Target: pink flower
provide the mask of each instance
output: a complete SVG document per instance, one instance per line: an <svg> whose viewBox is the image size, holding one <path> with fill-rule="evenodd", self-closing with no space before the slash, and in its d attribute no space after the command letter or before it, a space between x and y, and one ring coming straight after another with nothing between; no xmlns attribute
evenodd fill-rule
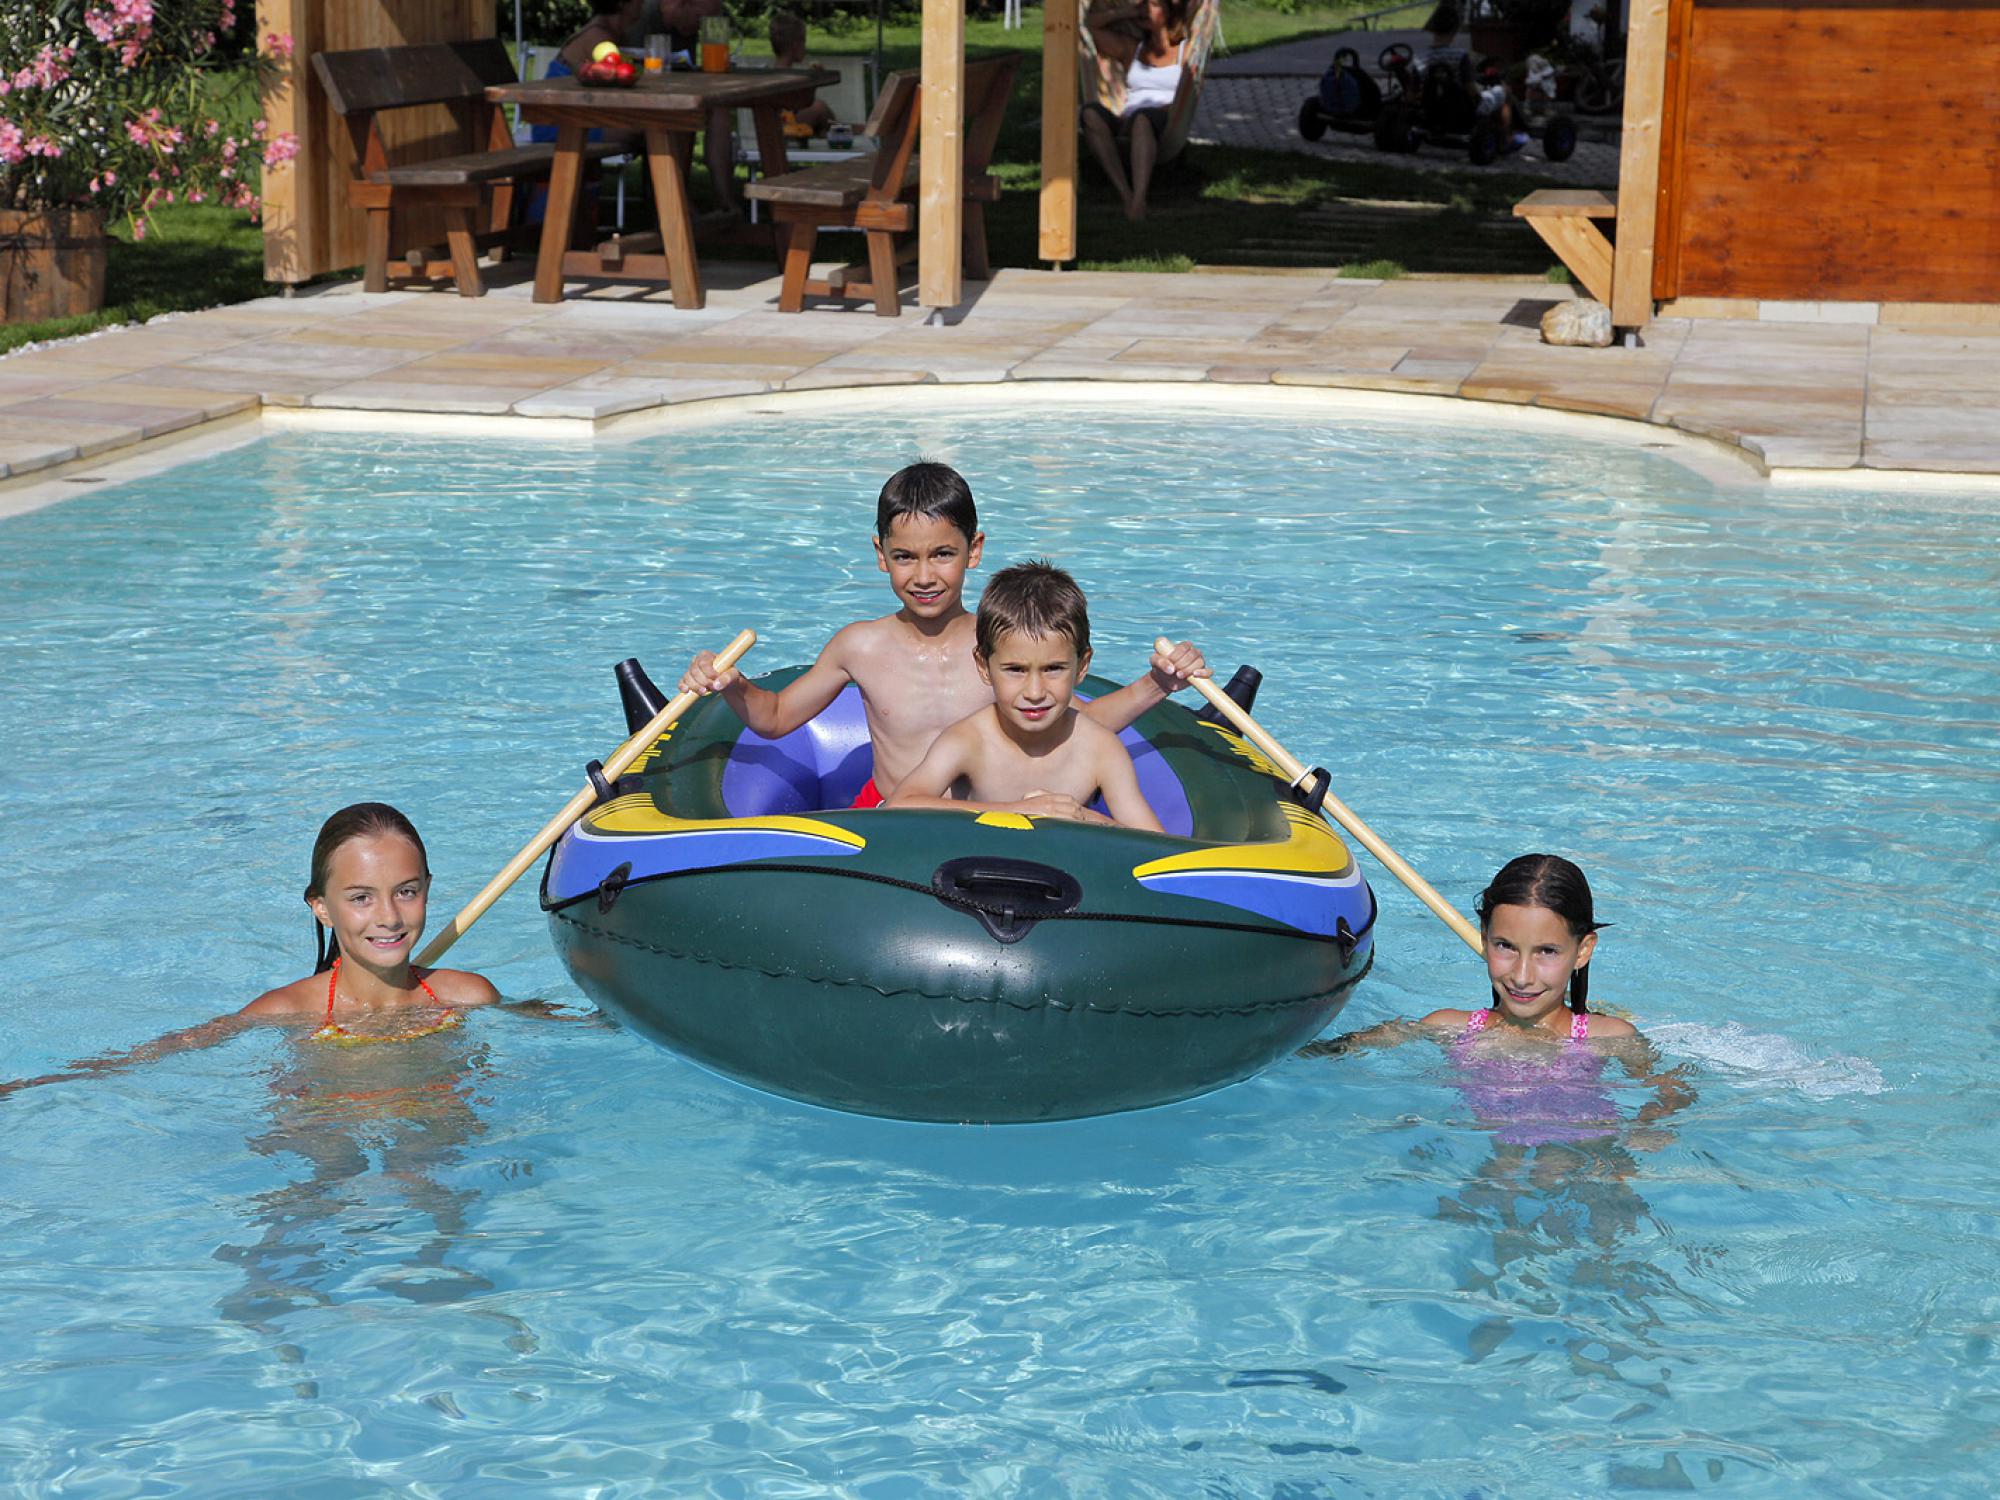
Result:
<svg viewBox="0 0 2000 1500"><path fill-rule="evenodd" d="M118 177L115 171L107 169L102 174L103 181L106 186L112 186L117 183Z"/></svg>
<svg viewBox="0 0 2000 1500"><path fill-rule="evenodd" d="M147 221L141 217L133 221L132 227L134 240L143 240L147 237L148 227Z"/></svg>
<svg viewBox="0 0 2000 1500"><path fill-rule="evenodd" d="M295 43L293 36L289 33L272 32L266 34L264 41L266 50L275 57L288 60L294 55Z"/></svg>
<svg viewBox="0 0 2000 1500"><path fill-rule="evenodd" d="M0 117L0 162L12 165L22 162L28 154L23 144L24 135L19 127L4 117Z"/></svg>
<svg viewBox="0 0 2000 1500"><path fill-rule="evenodd" d="M295 134L288 132L272 137L266 146L263 155L263 163L267 169L278 167L294 159L299 154L299 141Z"/></svg>

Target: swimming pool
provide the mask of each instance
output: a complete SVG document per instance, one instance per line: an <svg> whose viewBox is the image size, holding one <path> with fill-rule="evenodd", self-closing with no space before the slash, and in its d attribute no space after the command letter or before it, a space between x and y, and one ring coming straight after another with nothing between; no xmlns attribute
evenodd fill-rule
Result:
<svg viewBox="0 0 2000 1500"><path fill-rule="evenodd" d="M1633 1012L1699 1089L1670 1131L1524 1155L1471 1115L1434 1047L1291 1062L1184 1106L1059 1126L965 1131L836 1116L742 1090L614 1029L501 1015L398 1049L304 1049L268 1033L123 1074L2 1099L0 1485L24 1495L532 1494L1540 1496L1679 1486L1732 1495L1984 1493L2000 1428L1995 995L2000 592L1991 500L1721 487L1641 448L1445 426L1151 408L997 409L853 419L784 412L629 443L533 445L290 434L1 523L0 1075L18 1077L205 1018L309 967L303 867L320 818L362 796L404 806L430 840L437 921L467 898L620 737L610 663L636 652L667 682L688 654L754 625L763 667L807 658L831 625L883 607L866 536L880 479L922 451L959 464L980 496L993 567L1050 554L1090 590L1100 670L1130 675L1161 629L1266 671L1258 716L1461 907L1507 855L1552 844L1584 864L1606 921L1592 996ZM1379 958L1340 1026L1477 1000L1481 974L1456 939L1374 867ZM513 995L574 999L525 885L454 951Z"/></svg>

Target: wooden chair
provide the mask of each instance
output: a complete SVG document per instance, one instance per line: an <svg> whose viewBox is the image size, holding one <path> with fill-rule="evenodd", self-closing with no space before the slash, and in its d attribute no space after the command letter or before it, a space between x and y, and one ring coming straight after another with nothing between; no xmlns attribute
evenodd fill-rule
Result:
<svg viewBox="0 0 2000 1500"><path fill-rule="evenodd" d="M367 214L364 290L388 291L392 258L404 263L397 278L423 282L453 279L461 296L483 295L478 259L483 250L507 248L518 234L510 228L517 185L546 179L554 163L554 145L515 145L504 112L484 98L487 86L517 81L504 42L488 40L316 53L312 65L335 111L346 121L355 149L355 174L348 184L349 203ZM447 105L459 123L462 136L480 144L470 152L392 163L378 118L387 112L430 105ZM426 207L442 212L447 246L406 247L391 253L399 214ZM590 147L592 161L616 153L616 146Z"/></svg>
<svg viewBox="0 0 2000 1500"><path fill-rule="evenodd" d="M780 310L801 312L806 296L873 301L879 316L899 316L898 266L915 255L921 85L915 73L897 73L886 80L864 132L879 143L873 156L815 166L748 184L748 196L771 205L780 232L783 263ZM989 168L1019 59L1010 54L965 65L964 193L963 251L967 275L980 281L990 278L983 205L997 200L1000 184ZM868 265L848 268L819 283L809 279L812 254L820 228L855 227L866 235Z"/></svg>

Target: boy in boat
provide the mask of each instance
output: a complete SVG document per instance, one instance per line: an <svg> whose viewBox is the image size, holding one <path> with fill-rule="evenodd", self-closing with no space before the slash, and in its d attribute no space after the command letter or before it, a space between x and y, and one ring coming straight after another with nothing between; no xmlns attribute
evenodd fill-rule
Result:
<svg viewBox="0 0 2000 1500"><path fill-rule="evenodd" d="M879 569L888 576L900 606L893 614L848 625L835 634L811 667L777 693L757 686L734 670L716 671L713 652L700 653L679 681L679 691L720 692L748 728L775 740L812 720L852 681L860 689L873 749L873 775L853 805L875 808L892 795L942 731L994 701L974 661L974 620L961 599L967 571L978 564L983 546L973 496L963 477L945 464L922 461L896 472L879 492L874 548ZM1085 706L1081 711L1114 734L1207 670L1200 651L1183 641L1169 657L1154 653L1146 676Z"/></svg>
<svg viewBox="0 0 2000 1500"><path fill-rule="evenodd" d="M1091 659L1087 610L1083 593L1068 574L1046 562L1033 561L1002 570L984 590L975 619L975 664L992 697L988 704L940 734L920 764L903 779L888 805L1004 812L1118 825L1158 832L1162 827L1140 791L1132 758L1113 731L1088 718L1072 704L1072 696ZM1107 818L1086 805L1101 794L1112 816Z"/></svg>

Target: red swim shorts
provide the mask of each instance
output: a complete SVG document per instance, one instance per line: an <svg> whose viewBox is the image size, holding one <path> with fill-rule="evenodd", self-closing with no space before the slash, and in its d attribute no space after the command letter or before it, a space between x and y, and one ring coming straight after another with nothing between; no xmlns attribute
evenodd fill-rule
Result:
<svg viewBox="0 0 2000 1500"><path fill-rule="evenodd" d="M871 776L855 798L851 806L856 809L867 809L881 806L884 800L874 780Z"/></svg>

